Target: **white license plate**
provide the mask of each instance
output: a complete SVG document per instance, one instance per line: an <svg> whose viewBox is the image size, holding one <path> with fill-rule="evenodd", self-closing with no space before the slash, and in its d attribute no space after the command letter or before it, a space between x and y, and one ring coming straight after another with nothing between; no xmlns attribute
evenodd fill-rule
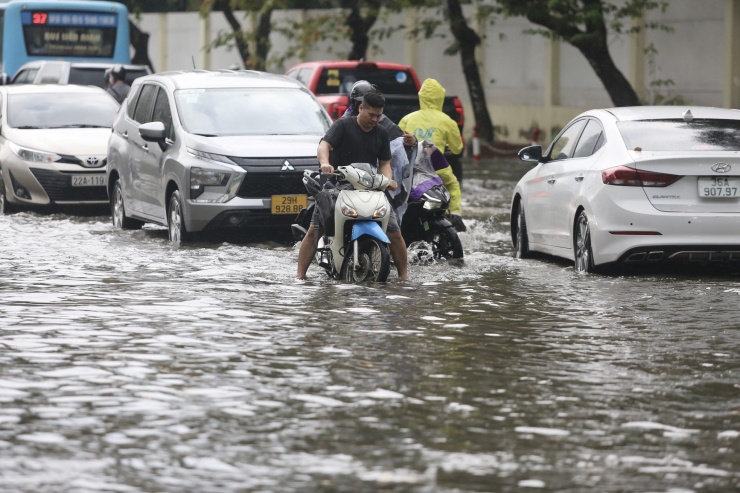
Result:
<svg viewBox="0 0 740 493"><path fill-rule="evenodd" d="M740 196L740 178L736 177L727 177L714 176L710 177L698 177L698 193L700 197L713 198L731 198Z"/></svg>
<svg viewBox="0 0 740 493"><path fill-rule="evenodd" d="M90 174L91 175L72 175L72 187L82 187L101 186L105 186L105 175L98 174L94 175Z"/></svg>

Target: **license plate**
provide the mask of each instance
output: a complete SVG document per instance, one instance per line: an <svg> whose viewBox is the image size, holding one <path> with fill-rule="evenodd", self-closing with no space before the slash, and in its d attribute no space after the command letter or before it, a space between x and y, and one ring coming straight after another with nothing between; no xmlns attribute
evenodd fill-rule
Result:
<svg viewBox="0 0 740 493"><path fill-rule="evenodd" d="M700 197L713 198L731 198L740 196L739 192L740 186L740 179L737 177L724 177L715 176L711 177L698 177L698 193Z"/></svg>
<svg viewBox="0 0 740 493"><path fill-rule="evenodd" d="M81 187L104 186L105 184L105 176L101 174L91 175L71 175L72 183L72 187Z"/></svg>
<svg viewBox="0 0 740 493"><path fill-rule="evenodd" d="M298 214L307 204L307 195L272 195L271 210L272 214Z"/></svg>

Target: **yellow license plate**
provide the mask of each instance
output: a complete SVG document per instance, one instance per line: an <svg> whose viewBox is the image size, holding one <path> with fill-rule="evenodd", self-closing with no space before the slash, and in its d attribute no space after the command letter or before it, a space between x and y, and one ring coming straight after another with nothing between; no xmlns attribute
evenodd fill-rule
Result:
<svg viewBox="0 0 740 493"><path fill-rule="evenodd" d="M272 214L298 214L301 210L307 206L307 195L272 195L271 210Z"/></svg>

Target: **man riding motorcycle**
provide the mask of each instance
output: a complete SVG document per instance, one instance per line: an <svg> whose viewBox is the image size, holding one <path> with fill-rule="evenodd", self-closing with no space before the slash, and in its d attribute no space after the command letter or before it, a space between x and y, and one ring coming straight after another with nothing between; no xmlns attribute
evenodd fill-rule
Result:
<svg viewBox="0 0 740 493"><path fill-rule="evenodd" d="M405 209L405 202L410 192L410 177L411 169L410 160L418 142L415 136L403 130L384 114L378 124L387 129L391 143L392 158L391 163L394 179L399 185L399 190L393 194L393 204L397 210L400 221ZM449 219L457 231L467 231L461 216L462 211L461 202L461 187L447 160L442 155L443 159L434 159L435 170L450 194ZM356 116L363 96L368 90L375 89L374 85L365 80L361 80L354 83L350 92L350 103L343 117ZM405 149L406 159L398 152L401 143Z"/></svg>

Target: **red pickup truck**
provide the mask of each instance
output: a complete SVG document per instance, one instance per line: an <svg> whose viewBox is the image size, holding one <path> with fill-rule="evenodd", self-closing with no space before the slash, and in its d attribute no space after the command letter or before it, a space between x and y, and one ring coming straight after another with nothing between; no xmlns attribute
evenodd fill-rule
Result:
<svg viewBox="0 0 740 493"><path fill-rule="evenodd" d="M300 81L314 93L334 120L343 115L348 105L348 95L353 84L359 80L366 80L378 87L386 98L385 114L397 124L403 116L419 109L418 92L421 85L415 70L410 66L396 63L371 61L334 60L330 61L317 61L301 63L289 69L285 74ZM446 96L442 110L456 121L462 134L464 122L463 105L457 96Z"/></svg>

